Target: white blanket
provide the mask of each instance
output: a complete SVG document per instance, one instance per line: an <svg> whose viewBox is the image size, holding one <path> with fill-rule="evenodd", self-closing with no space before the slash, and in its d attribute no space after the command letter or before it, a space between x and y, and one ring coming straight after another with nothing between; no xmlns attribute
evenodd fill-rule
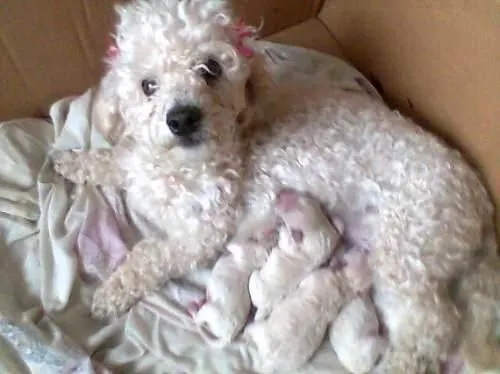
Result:
<svg viewBox="0 0 500 374"><path fill-rule="evenodd" d="M252 373L256 354L239 341L224 349L216 349L204 344L185 308L188 303L204 296L204 280L209 270L201 270L182 281L168 283L162 290L140 302L124 316L108 325L89 318L89 301L94 288L121 260L138 236L141 225L139 217L130 217L126 209L126 199L119 192L88 186L73 186L54 173L47 154L51 147L61 149L109 146L88 120L94 91L90 90L81 96L64 99L54 104L51 110L51 123L43 120L25 119L0 125L0 310L0 372L14 374L22 373L57 374L125 373L212 374ZM328 79L346 89L377 95L373 88L361 74L337 58L295 48L263 43L277 79ZM329 345L325 343L309 365L296 373L345 374Z"/></svg>

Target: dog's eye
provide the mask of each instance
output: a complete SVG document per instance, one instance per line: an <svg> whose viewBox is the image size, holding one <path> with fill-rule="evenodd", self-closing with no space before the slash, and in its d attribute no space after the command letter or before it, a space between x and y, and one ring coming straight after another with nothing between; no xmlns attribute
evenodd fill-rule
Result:
<svg viewBox="0 0 500 374"><path fill-rule="evenodd" d="M219 62L212 58L210 58L204 62L204 63L197 67L197 73L205 80L207 84L211 84L215 82L222 74L222 67Z"/></svg>
<svg viewBox="0 0 500 374"><path fill-rule="evenodd" d="M158 84L156 80L152 79L143 79L141 83L141 87L145 95L148 97L152 95L156 92L158 88Z"/></svg>

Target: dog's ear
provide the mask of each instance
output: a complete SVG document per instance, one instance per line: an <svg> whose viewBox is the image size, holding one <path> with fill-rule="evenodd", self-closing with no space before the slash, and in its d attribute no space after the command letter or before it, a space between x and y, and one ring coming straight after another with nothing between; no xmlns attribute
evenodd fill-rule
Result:
<svg viewBox="0 0 500 374"><path fill-rule="evenodd" d="M244 132L251 131L251 127L250 124L259 122L263 117L263 113L261 111L262 103L266 103L266 97L269 93L270 86L272 85L272 81L270 78L270 74L266 68L266 62L264 56L259 53L255 53L250 63L250 74L245 85L245 93L247 106L238 116L237 120Z"/></svg>
<svg viewBox="0 0 500 374"><path fill-rule="evenodd" d="M118 100L118 96L116 93L116 79L115 74L110 70L102 79L96 90L94 97L91 117L92 123L108 142L113 145L117 144L123 135L125 128L124 122L119 110Z"/></svg>
<svg viewBox="0 0 500 374"><path fill-rule="evenodd" d="M260 53L256 53L252 58L251 65L251 70L249 78L246 83L246 95L247 101L250 106L258 105L259 100L262 100L266 94L272 81L270 78L270 75L266 68L266 63L264 55Z"/></svg>

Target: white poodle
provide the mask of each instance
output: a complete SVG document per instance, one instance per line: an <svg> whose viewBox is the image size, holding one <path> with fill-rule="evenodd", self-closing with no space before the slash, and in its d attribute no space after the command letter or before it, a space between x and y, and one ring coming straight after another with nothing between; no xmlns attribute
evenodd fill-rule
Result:
<svg viewBox="0 0 500 374"><path fill-rule="evenodd" d="M257 309L255 319L261 319L267 316L276 302L296 288L301 281L313 270L324 264L330 259L341 239L342 227L337 221L337 227L341 226L340 231L331 223L316 200L306 195L293 191L284 190L278 194L276 204L276 214L282 222L279 232L278 246L273 247L268 259L261 268L253 272L250 278L248 286L252 302Z"/></svg>
<svg viewBox="0 0 500 374"><path fill-rule="evenodd" d="M354 200L377 211L377 223L369 234L375 272L374 277L375 302L388 326L391 344L378 370L393 373L421 373L449 350L457 330L459 315L447 292L449 281L461 272L470 269L475 255L493 229L493 206L478 175L457 152L384 104L366 95L334 88L326 82L295 81L274 86L266 73L264 57L249 37L252 30L235 21L225 0L135 0L118 8L120 18L116 32L117 55L109 61L109 70L101 82L94 106L94 122L115 148L54 155L57 171L74 181L112 184L126 189L129 207L147 217L159 235L144 233L146 238L135 246L123 264L99 288L94 295L92 309L95 316L111 316L122 313L147 293L158 289L167 279L180 276L216 257L243 217L257 216L271 207L278 191L285 188L308 192L317 199L332 213L338 208L347 216ZM357 236L349 232L349 217L340 217L346 224L346 235L356 244Z"/></svg>

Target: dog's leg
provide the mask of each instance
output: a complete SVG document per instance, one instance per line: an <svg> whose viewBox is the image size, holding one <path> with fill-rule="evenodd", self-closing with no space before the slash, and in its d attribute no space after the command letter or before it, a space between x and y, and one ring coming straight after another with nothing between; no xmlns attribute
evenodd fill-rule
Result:
<svg viewBox="0 0 500 374"><path fill-rule="evenodd" d="M404 209L387 212L382 210L372 258L374 275L374 300L389 334L390 348L383 360L381 367L387 365L388 370L378 371L382 373L415 373L432 368L439 367L439 363L453 349L455 341L460 338L461 313L451 298L450 287L451 282L474 264L478 249L482 246L484 238L484 211L471 201L457 199L457 195L443 190L428 200L422 202L415 208L406 205ZM457 178L452 181L442 181L452 192Z"/></svg>
<svg viewBox="0 0 500 374"><path fill-rule="evenodd" d="M441 292L431 289L424 290L420 293L409 294L396 290L383 289L375 298L382 317L388 329L391 347L386 353L375 373L413 374L426 373L438 366L440 361L452 348L454 341L458 338L460 318L460 314L454 303Z"/></svg>
<svg viewBox="0 0 500 374"><path fill-rule="evenodd" d="M125 174L114 161L112 149L94 149L87 151L76 151L72 150L62 151L54 151L51 155L53 162L55 171L67 179L77 184L81 184L88 183L94 185L103 185L121 187L125 181Z"/></svg>
<svg viewBox="0 0 500 374"><path fill-rule="evenodd" d="M165 240L145 239L136 244L125 260L111 276L96 290L92 302L92 315L97 318L115 317L126 311L136 302L148 294L160 288L168 279L183 276L193 269L204 264L204 261L210 260L206 248L197 252L184 250L182 246ZM215 251L211 257L215 257Z"/></svg>
<svg viewBox="0 0 500 374"><path fill-rule="evenodd" d="M468 367L474 372L485 372L500 367L500 342L497 338L496 328L499 319L498 310L500 303L500 262L498 256L494 255L493 258L485 258L475 267L460 279L456 291L456 297L460 306L465 310L462 335L462 343L460 348L461 358L466 361Z"/></svg>

